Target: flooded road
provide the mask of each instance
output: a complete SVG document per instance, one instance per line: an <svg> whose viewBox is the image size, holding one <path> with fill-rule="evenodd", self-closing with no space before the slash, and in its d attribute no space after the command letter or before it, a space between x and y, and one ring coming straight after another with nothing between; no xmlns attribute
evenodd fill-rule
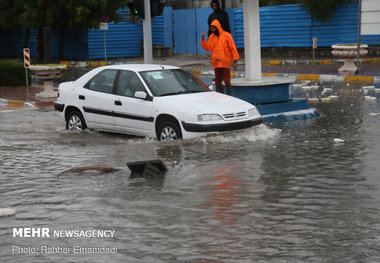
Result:
<svg viewBox="0 0 380 263"><path fill-rule="evenodd" d="M324 86L332 89L332 93L339 96L339 100L313 104L322 116L316 119L262 125L243 132L186 141L168 142L93 131L70 133L65 130L65 124L54 112L37 110L6 112L0 112L0 185L1 207L15 208L16 216L0 217L0 262L281 262L380 262L380 256L380 102L365 100L359 85L321 83L319 91L306 91L301 88L293 90L296 97L316 96ZM52 230L114 230L114 237L12 237L13 227L38 227ZM131 178L126 162L161 158L169 169L165 177L153 179ZM104 165L122 169L116 172L105 174L58 174L70 168L89 165ZM63 248L75 247L117 247L117 253L102 254L63 252ZM56 246L52 253L38 251L23 253L15 245L26 249ZM344 143L335 143L334 138L343 139Z"/></svg>

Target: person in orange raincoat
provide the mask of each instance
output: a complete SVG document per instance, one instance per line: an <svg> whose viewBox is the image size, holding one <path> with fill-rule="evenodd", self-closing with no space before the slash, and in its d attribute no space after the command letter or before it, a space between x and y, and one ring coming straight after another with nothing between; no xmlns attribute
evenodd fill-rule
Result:
<svg viewBox="0 0 380 263"><path fill-rule="evenodd" d="M211 50L211 57L213 66L215 73L215 83L217 92L223 93L222 80L224 80L228 96L231 95L230 69L233 61L234 62L233 66L236 71L236 64L239 59L239 55L232 37L231 34L223 30L219 21L216 18L211 24L211 29L213 32L207 41L204 39L206 31L202 34L201 46L207 51Z"/></svg>

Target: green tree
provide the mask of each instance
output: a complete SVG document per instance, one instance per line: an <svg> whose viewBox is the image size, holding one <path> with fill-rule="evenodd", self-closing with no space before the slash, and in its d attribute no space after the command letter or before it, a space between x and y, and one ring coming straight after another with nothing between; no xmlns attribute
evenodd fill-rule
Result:
<svg viewBox="0 0 380 263"><path fill-rule="evenodd" d="M12 29L16 27L23 26L27 28L36 28L38 31L38 50L41 60L45 62L50 58L49 42L50 28L58 28L60 31L60 56L63 55L64 31L65 28L75 29L92 28L98 28L100 21L100 17L104 14L109 15L110 21L119 22L121 19L117 11L120 8L126 6L127 0L0 0L0 29L3 31Z"/></svg>
<svg viewBox="0 0 380 263"><path fill-rule="evenodd" d="M24 12L24 5L23 0L1 0L0 3L0 29L3 31L7 31L21 25L19 18L20 14Z"/></svg>
<svg viewBox="0 0 380 263"><path fill-rule="evenodd" d="M336 5L338 4L342 4L350 2L357 2L357 0L300 0L300 5L306 10L316 19L322 21L328 21L335 11Z"/></svg>
<svg viewBox="0 0 380 263"><path fill-rule="evenodd" d="M22 26L22 24L20 15L25 11L24 1L22 0L1 0L0 3L0 31L7 33L12 31L14 28ZM24 47L27 47L28 45L29 32L30 32L29 28L27 28L24 41Z"/></svg>
<svg viewBox="0 0 380 263"><path fill-rule="evenodd" d="M64 55L63 53L64 47L64 32L66 28L71 29L76 29L99 28L100 17L105 14L110 18L110 21L116 22L120 22L121 18L117 11L120 8L126 6L126 0L54 0L47 12L47 20L50 25L55 28L58 28L60 32L60 46L59 57L62 59Z"/></svg>

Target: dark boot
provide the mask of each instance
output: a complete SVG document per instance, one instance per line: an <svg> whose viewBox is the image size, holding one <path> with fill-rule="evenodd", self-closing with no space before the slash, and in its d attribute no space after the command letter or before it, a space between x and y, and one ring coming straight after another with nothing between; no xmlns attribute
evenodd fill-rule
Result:
<svg viewBox="0 0 380 263"><path fill-rule="evenodd" d="M231 97L231 87L226 87L227 95L230 95Z"/></svg>
<svg viewBox="0 0 380 263"><path fill-rule="evenodd" d="M224 93L224 91L223 87L216 87L216 92L223 93Z"/></svg>

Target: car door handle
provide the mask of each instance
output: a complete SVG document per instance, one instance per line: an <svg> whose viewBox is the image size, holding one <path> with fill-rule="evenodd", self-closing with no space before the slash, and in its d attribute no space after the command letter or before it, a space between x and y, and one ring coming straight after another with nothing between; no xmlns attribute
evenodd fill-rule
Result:
<svg viewBox="0 0 380 263"><path fill-rule="evenodd" d="M85 100L85 96L81 95L79 95L79 99L81 100Z"/></svg>
<svg viewBox="0 0 380 263"><path fill-rule="evenodd" d="M115 101L115 103L114 101L115 105L121 106L122 105L121 101Z"/></svg>

